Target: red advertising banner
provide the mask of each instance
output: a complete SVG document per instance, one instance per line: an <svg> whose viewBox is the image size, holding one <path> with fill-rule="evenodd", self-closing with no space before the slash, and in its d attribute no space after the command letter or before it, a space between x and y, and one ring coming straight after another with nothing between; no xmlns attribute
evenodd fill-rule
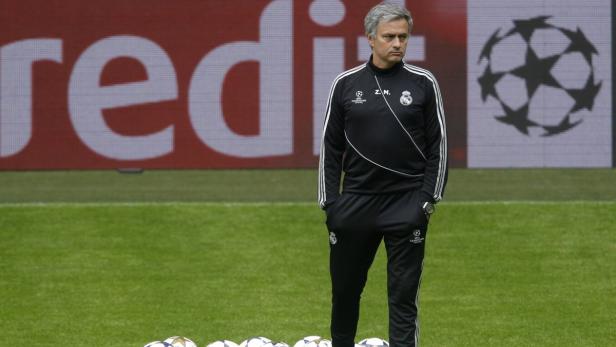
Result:
<svg viewBox="0 0 616 347"><path fill-rule="evenodd" d="M165 1L0 0L0 169L96 169L126 167L159 168L307 168L316 166L325 103L330 84L338 73L365 62L370 53L363 31L363 17L379 1L296 0L253 0L249 1L197 0ZM405 2L416 21L405 60L428 69L436 75L444 96L448 126L451 166L466 166L466 0L416 0Z"/></svg>

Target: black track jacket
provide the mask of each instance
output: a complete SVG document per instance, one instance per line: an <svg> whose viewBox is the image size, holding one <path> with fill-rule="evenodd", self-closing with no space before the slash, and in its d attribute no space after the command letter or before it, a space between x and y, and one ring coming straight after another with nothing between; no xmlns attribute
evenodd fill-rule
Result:
<svg viewBox="0 0 616 347"><path fill-rule="evenodd" d="M401 62L386 70L373 66L371 57L368 63L343 72L332 83L325 117L319 164L319 178L318 197L320 206L324 209L339 197L341 175L344 171L343 192L370 194L390 193L421 188L427 198L435 202L441 201L447 178L447 143L445 119L441 94L436 80L430 71Z"/></svg>

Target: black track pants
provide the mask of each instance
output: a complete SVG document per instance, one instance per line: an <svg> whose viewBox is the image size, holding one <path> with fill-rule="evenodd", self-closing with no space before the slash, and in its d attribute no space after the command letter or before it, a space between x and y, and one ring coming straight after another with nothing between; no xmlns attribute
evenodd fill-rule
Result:
<svg viewBox="0 0 616 347"><path fill-rule="evenodd" d="M360 297L367 279L367 274L382 239L385 243L387 254L389 325L389 342L391 347L418 346L419 327L418 318L418 295L424 255L427 221L422 209L421 194L415 191L401 193L373 195L343 193L327 210L327 224L330 235L330 270L332 285L332 306L331 329L333 347L353 347L359 316Z"/></svg>

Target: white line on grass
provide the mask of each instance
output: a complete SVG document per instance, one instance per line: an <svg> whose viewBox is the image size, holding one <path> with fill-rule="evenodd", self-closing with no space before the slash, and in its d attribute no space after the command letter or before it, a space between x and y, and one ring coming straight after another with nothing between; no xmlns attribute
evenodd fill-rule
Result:
<svg viewBox="0 0 616 347"><path fill-rule="evenodd" d="M518 205L522 204L527 205L545 205L568 204L577 204L600 205L609 205L616 204L616 200L597 201L581 200L548 200L544 201L538 200L505 200L501 201L495 200L486 200L484 201L462 201L440 202L439 205L506 205Z"/></svg>
<svg viewBox="0 0 616 347"><path fill-rule="evenodd" d="M35 202L13 203L0 203L0 208L7 208L22 207L26 208L39 207L57 208L60 207L131 207L154 206L222 206L226 207L247 206L313 206L318 209L318 204L313 202L279 202L257 201L255 202ZM553 200L547 201L513 200L508 201L462 201L440 202L439 205L518 205L558 205L567 204L602 205L616 205L616 201L592 201L580 200L558 201Z"/></svg>
<svg viewBox="0 0 616 347"><path fill-rule="evenodd" d="M52 208L61 207L131 207L154 206L223 206L227 207L242 206L269 206L273 205L284 206L286 205L291 206L304 206L314 205L317 209L319 204L310 202L258 202L189 202L183 201L175 202L172 201L168 202L36 202L14 203L0 203L0 208L17 207L48 207Z"/></svg>

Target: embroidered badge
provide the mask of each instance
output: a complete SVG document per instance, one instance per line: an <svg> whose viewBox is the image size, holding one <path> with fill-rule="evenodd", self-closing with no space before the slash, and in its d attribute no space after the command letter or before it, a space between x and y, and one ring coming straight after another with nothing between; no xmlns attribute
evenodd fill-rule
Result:
<svg viewBox="0 0 616 347"><path fill-rule="evenodd" d="M363 91L359 90L360 91L356 91L356 98L350 101L356 104L362 104L368 100L362 98L363 96Z"/></svg>
<svg viewBox="0 0 616 347"><path fill-rule="evenodd" d="M405 106L410 106L413 100L413 99L410 94L410 92L405 90L405 91L402 92L402 96L400 98L400 103Z"/></svg>
<svg viewBox="0 0 616 347"><path fill-rule="evenodd" d="M330 232L329 234L329 238L330 244L335 245L337 242L337 238L335 233L334 232Z"/></svg>
<svg viewBox="0 0 616 347"><path fill-rule="evenodd" d="M410 239L410 242L414 244L421 244L424 240L426 238L421 237L421 231L418 229L417 229L413 231L413 238Z"/></svg>

